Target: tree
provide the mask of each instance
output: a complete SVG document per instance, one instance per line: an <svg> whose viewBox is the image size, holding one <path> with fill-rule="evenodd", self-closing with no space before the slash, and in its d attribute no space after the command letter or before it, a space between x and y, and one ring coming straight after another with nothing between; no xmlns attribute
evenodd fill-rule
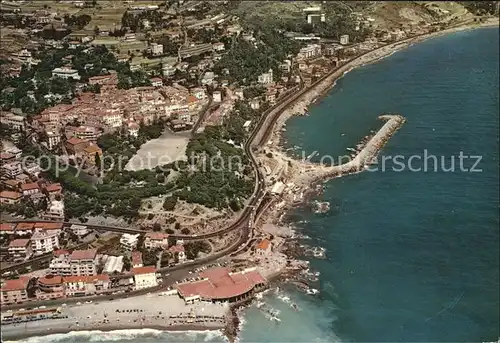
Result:
<svg viewBox="0 0 500 343"><path fill-rule="evenodd" d="M155 232L161 231L161 225L159 223L155 223L153 226L153 231L157 231Z"/></svg>
<svg viewBox="0 0 500 343"><path fill-rule="evenodd" d="M176 222L174 228L175 226L175 230L179 230L181 227L180 223Z"/></svg>
<svg viewBox="0 0 500 343"><path fill-rule="evenodd" d="M126 271L129 271L131 268L132 267L131 262L128 256L125 255L123 258L123 266Z"/></svg>
<svg viewBox="0 0 500 343"><path fill-rule="evenodd" d="M165 200L163 206L164 210L169 211L175 210L173 209L175 208L177 201L177 197L172 196L165 198Z"/></svg>
<svg viewBox="0 0 500 343"><path fill-rule="evenodd" d="M95 155L95 165L98 169L99 171L101 168L101 158L99 154L99 153L96 152Z"/></svg>
<svg viewBox="0 0 500 343"><path fill-rule="evenodd" d="M99 27L96 25L94 28L94 33L97 37L99 35L100 31Z"/></svg>
<svg viewBox="0 0 500 343"><path fill-rule="evenodd" d="M187 235L191 232L190 231L188 228L183 228L181 231L182 234Z"/></svg>

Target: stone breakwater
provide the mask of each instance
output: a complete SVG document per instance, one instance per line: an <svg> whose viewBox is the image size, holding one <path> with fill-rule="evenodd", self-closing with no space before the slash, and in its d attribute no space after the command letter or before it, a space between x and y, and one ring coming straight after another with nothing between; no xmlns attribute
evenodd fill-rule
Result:
<svg viewBox="0 0 500 343"><path fill-rule="evenodd" d="M396 131L405 123L406 119L400 115L383 115L378 118L387 121L378 131L364 146L354 158L345 163L338 165L327 166L317 164L315 165L308 163L301 168L303 172L296 176L296 183L304 185L309 185L322 179L340 177L344 175L356 173L360 172L367 168L377 156L380 151Z"/></svg>

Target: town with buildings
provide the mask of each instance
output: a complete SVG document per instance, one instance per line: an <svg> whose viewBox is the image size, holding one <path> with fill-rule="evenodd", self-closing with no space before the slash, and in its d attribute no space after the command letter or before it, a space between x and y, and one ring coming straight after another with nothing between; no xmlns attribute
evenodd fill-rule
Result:
<svg viewBox="0 0 500 343"><path fill-rule="evenodd" d="M488 18L480 9L411 3L415 18L409 20L397 6L382 10L376 2L301 2L293 8L283 2L184 1L24 0L0 1L1 46L0 65L1 132L0 203L2 214L0 237L2 326L14 337L38 335L39 331L16 332L15 323L44 319L63 329L76 320L66 318L64 308L79 303L83 320L95 301L120 306L116 299L123 299L122 309L140 308L140 298L153 309L170 313L170 325L184 325L181 313L196 312L199 327L231 328L229 336L237 334L229 308L246 304L282 275L306 274L309 265L290 253L295 234L280 232L277 219L287 206L301 201L315 171L295 176L294 167L303 162L310 170L314 169L308 161L293 161L279 149L280 114L293 105L285 116L304 114L308 105L324 92L314 87L328 87L351 68L381 58L420 39L458 26L483 24ZM160 310L146 294L168 298L172 306ZM315 294L310 282L301 277L295 283L309 294ZM273 22L274 13L286 13L289 21ZM390 21L379 11L394 11L395 20ZM106 318L95 327L117 326ZM161 318L151 313L151 325L155 325ZM203 310L214 315L210 321L200 314ZM225 163L238 156L238 163Z"/></svg>

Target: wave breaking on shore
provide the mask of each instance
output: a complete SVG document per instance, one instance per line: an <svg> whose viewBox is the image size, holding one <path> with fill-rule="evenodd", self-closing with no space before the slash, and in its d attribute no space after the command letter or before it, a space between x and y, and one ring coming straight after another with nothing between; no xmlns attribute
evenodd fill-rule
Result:
<svg viewBox="0 0 500 343"><path fill-rule="evenodd" d="M145 343L149 341L153 342L162 341L162 342L173 341L181 342L183 341L190 342L194 341L199 342L226 342L227 339L220 330L190 331L166 331L154 329L130 329L107 331L96 330L82 331L74 331L64 334L51 334L44 336L39 336L18 340L8 340L3 343L57 343L70 342L74 343L97 342L115 342L130 341L135 342L139 341Z"/></svg>

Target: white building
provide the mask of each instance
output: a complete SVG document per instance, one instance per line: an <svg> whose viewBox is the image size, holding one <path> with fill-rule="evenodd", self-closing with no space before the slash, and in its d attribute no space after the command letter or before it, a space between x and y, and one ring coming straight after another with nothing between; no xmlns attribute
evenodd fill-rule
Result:
<svg viewBox="0 0 500 343"><path fill-rule="evenodd" d="M201 81L202 85L212 85L214 81L215 77L215 76L214 72L206 72L203 76L202 80Z"/></svg>
<svg viewBox="0 0 500 343"><path fill-rule="evenodd" d="M3 175L9 179L14 179L19 175L22 173L22 169L21 164L19 161L14 161L14 162L2 164L0 169Z"/></svg>
<svg viewBox="0 0 500 343"><path fill-rule="evenodd" d="M243 125L243 128L247 131L248 131L252 121L251 120L247 120Z"/></svg>
<svg viewBox="0 0 500 343"><path fill-rule="evenodd" d="M8 250L8 254L15 259L24 259L31 256L32 252L32 250L30 246L30 240L28 239L15 239L9 243Z"/></svg>
<svg viewBox="0 0 500 343"><path fill-rule="evenodd" d="M149 249L160 248L167 248L168 246L168 234L164 233L154 232L149 232L147 233L146 233L144 242L145 248Z"/></svg>
<svg viewBox="0 0 500 343"><path fill-rule="evenodd" d="M163 45L161 44L156 43L152 43L151 46L151 53L154 55L162 55L163 53Z"/></svg>
<svg viewBox="0 0 500 343"><path fill-rule="evenodd" d="M222 95L220 91L214 91L213 94L213 101L216 102L222 102Z"/></svg>
<svg viewBox="0 0 500 343"><path fill-rule="evenodd" d="M285 184L283 182L279 181L273 185L273 186L271 190L271 194L276 195L278 195L282 193L285 187Z"/></svg>
<svg viewBox="0 0 500 343"><path fill-rule="evenodd" d="M61 135L55 132L51 131L47 131L48 142L48 146L49 150L51 150L59 144L61 140Z"/></svg>
<svg viewBox="0 0 500 343"><path fill-rule="evenodd" d="M156 87L160 87L163 86L163 82L161 78L157 77L150 79L152 86Z"/></svg>
<svg viewBox="0 0 500 343"><path fill-rule="evenodd" d="M196 98L200 100L204 100L206 97L206 93L204 89L200 87L197 87L190 90L191 94L196 97Z"/></svg>
<svg viewBox="0 0 500 343"><path fill-rule="evenodd" d="M298 56L297 55L298 59L304 59L313 58L320 55L321 53L321 46L318 44L310 44L305 47L300 49Z"/></svg>
<svg viewBox="0 0 500 343"><path fill-rule="evenodd" d="M60 67L62 68L55 68L52 72L52 76L54 77L58 77L66 79L70 78L76 80L80 80L80 75L79 75L77 70L65 67Z"/></svg>
<svg viewBox="0 0 500 343"><path fill-rule="evenodd" d="M340 38L340 44L345 45L349 44L349 35L341 35Z"/></svg>
<svg viewBox="0 0 500 343"><path fill-rule="evenodd" d="M166 64L165 63L162 67L162 72L163 76L169 77L167 76L173 76L175 74L176 70L175 66Z"/></svg>
<svg viewBox="0 0 500 343"><path fill-rule="evenodd" d="M132 272L134 280L135 290L153 287L157 286L158 282L156 272L156 268L153 266L146 266L142 267L132 268Z"/></svg>
<svg viewBox="0 0 500 343"><path fill-rule="evenodd" d="M70 228L70 229L75 235L80 236L84 236L90 231L87 227L87 226L82 225L72 224Z"/></svg>
<svg viewBox="0 0 500 343"><path fill-rule="evenodd" d="M264 85L269 84L273 82L273 70L271 69L269 69L269 71L258 76L258 81L259 83Z"/></svg>
<svg viewBox="0 0 500 343"><path fill-rule="evenodd" d="M16 115L12 113L8 112L3 112L0 118L0 123L10 128L11 129L19 131L25 129L25 120L26 118L24 116Z"/></svg>
<svg viewBox="0 0 500 343"><path fill-rule="evenodd" d="M31 244L32 250L35 255L43 254L51 252L59 247L59 242L58 233L53 231L36 231L31 238Z"/></svg>
<svg viewBox="0 0 500 343"><path fill-rule="evenodd" d="M61 201L53 200L49 208L46 213L46 215L53 217L64 218L64 208L65 210L64 203Z"/></svg>
<svg viewBox="0 0 500 343"><path fill-rule="evenodd" d="M137 248L138 239L140 235L141 234L133 234L123 233L120 239L120 244L123 249L129 251L131 251Z"/></svg>

